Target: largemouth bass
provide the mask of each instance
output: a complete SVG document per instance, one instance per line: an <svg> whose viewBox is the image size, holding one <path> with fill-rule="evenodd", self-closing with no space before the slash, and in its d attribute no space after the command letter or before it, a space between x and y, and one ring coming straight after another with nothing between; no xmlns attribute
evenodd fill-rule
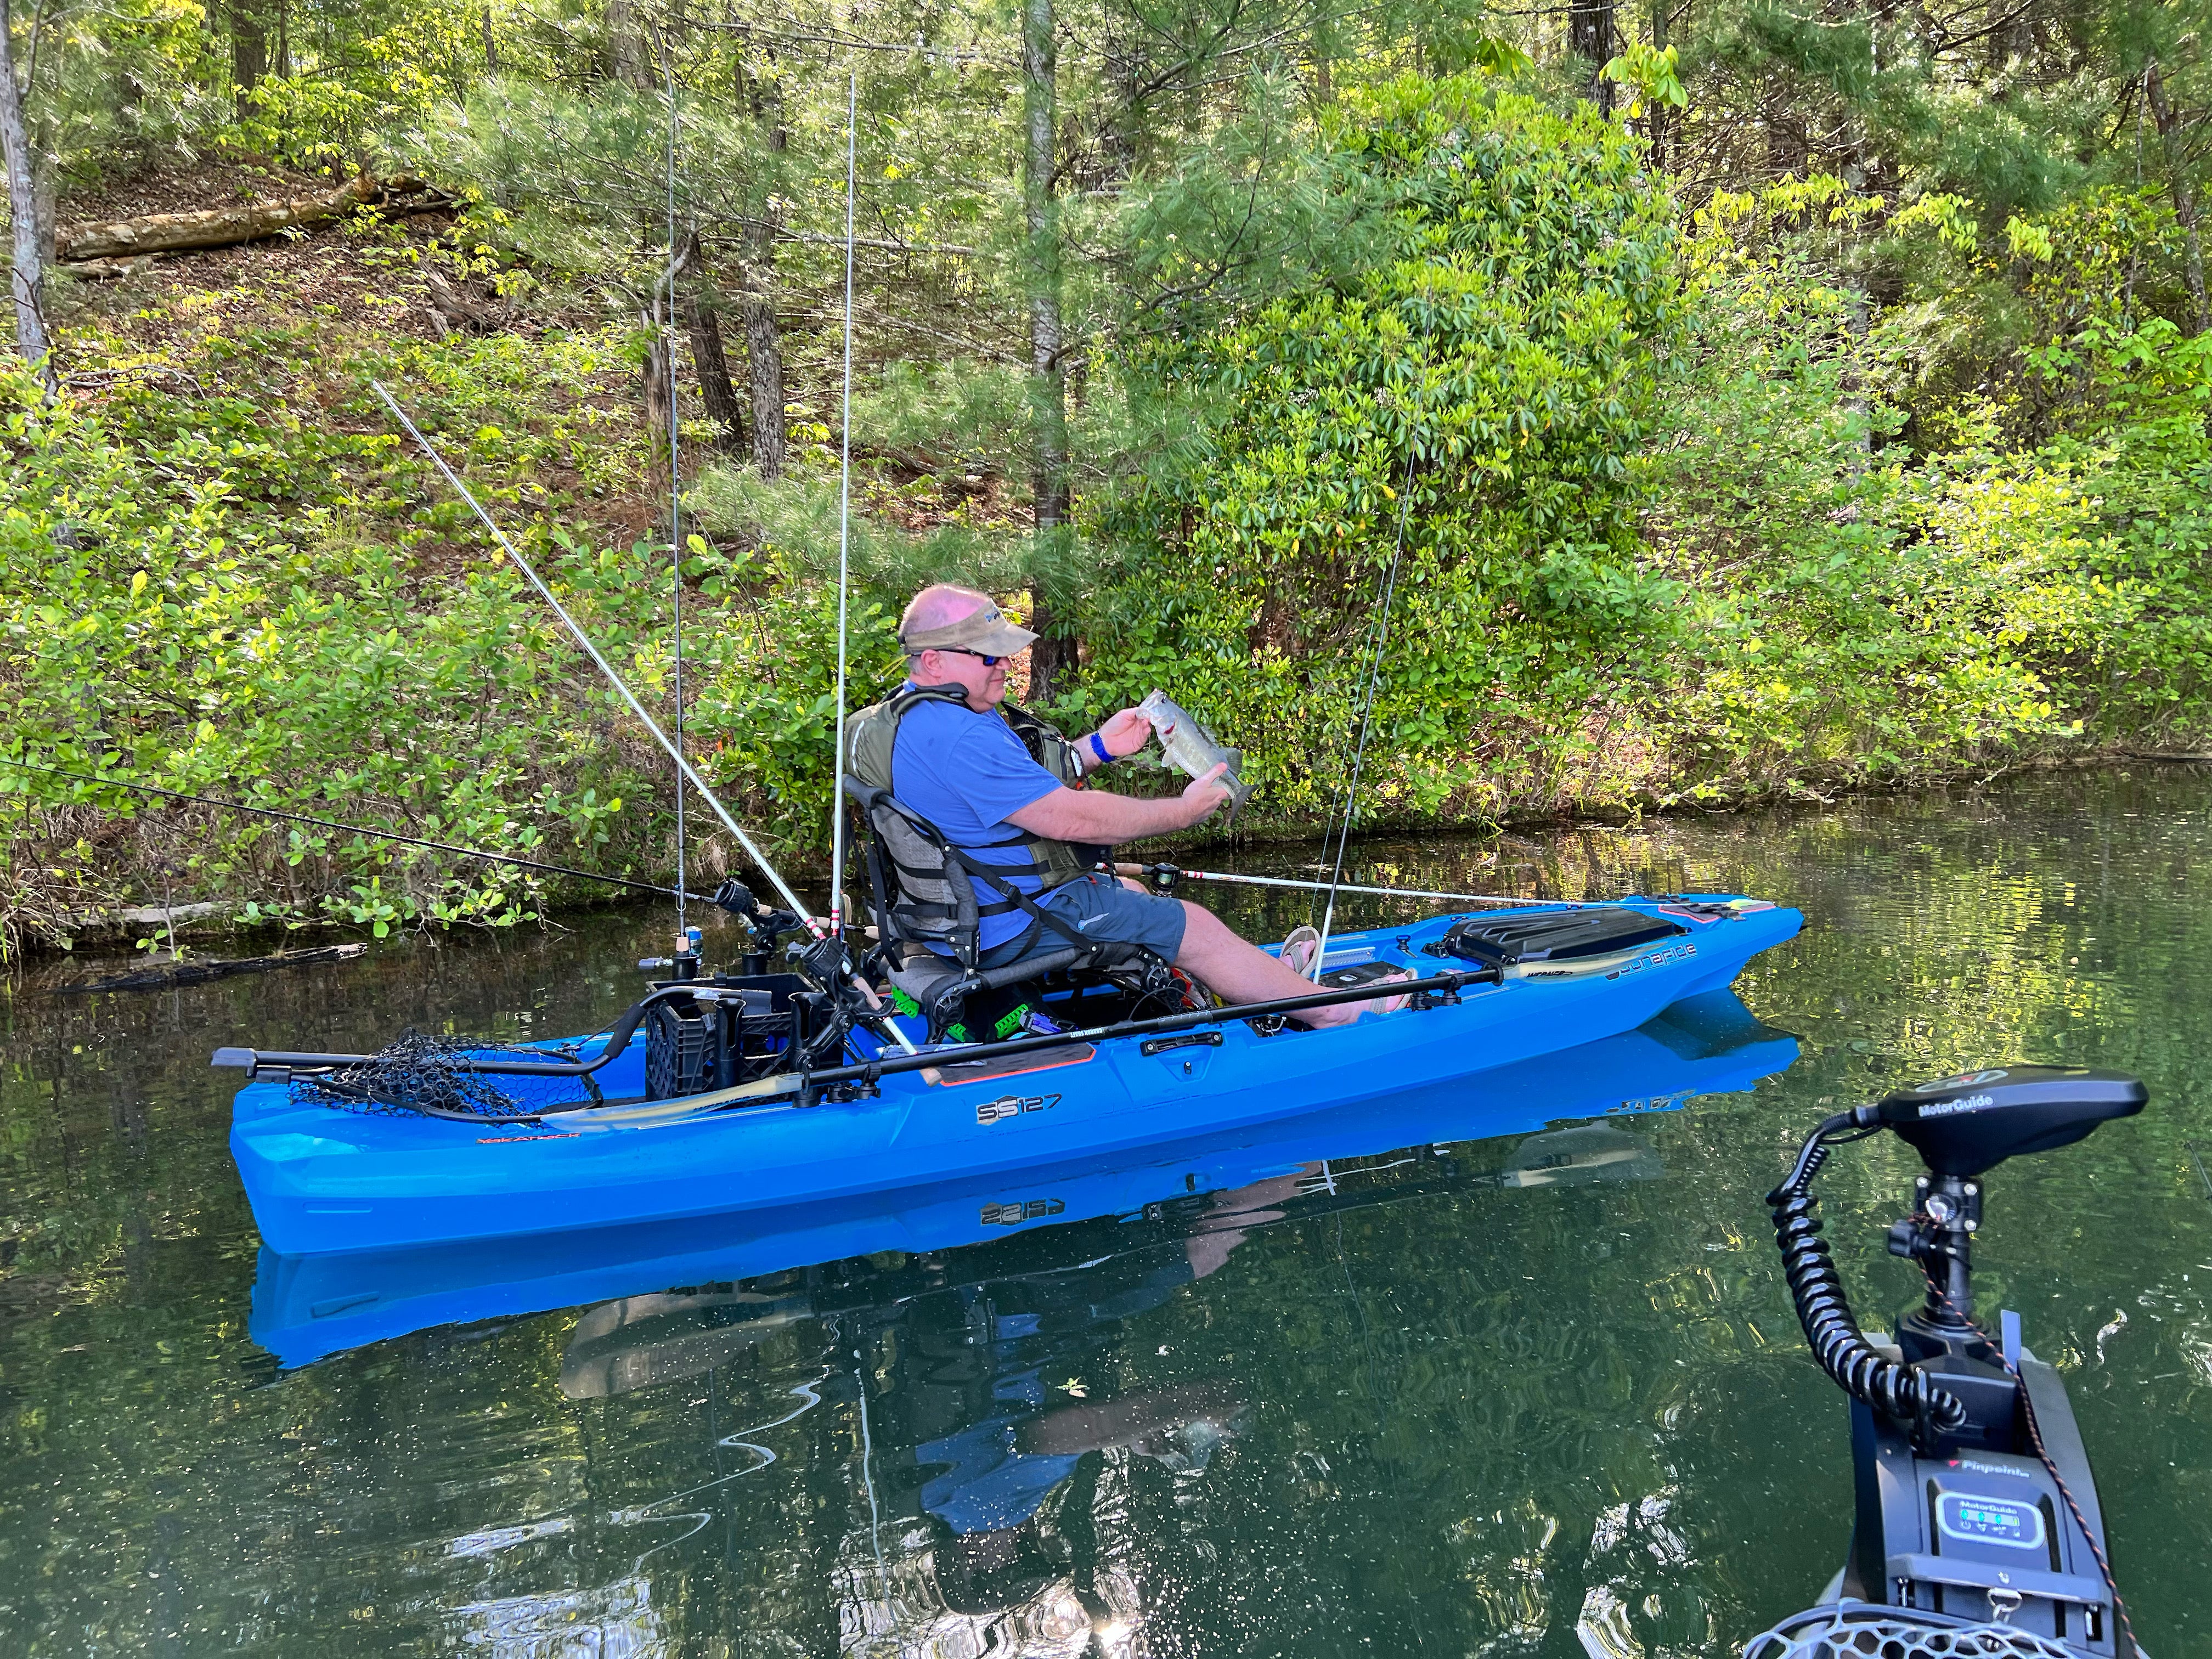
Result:
<svg viewBox="0 0 2212 1659"><path fill-rule="evenodd" d="M1196 719L1169 698L1164 691L1154 689L1138 707L1150 719L1168 763L1195 780L1222 763L1229 768L1218 781L1230 791L1230 805L1232 816L1251 793L1251 787L1241 779L1241 750L1219 745Z"/></svg>

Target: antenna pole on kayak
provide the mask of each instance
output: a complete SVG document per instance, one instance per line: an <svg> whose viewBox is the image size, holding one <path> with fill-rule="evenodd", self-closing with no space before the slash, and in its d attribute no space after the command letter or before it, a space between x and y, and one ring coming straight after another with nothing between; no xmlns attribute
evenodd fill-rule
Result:
<svg viewBox="0 0 2212 1659"><path fill-rule="evenodd" d="M845 817L842 793L848 696L849 514L854 295L854 248L856 161L857 73L848 78L848 167L844 261L844 297L840 511L838 559L836 714L830 804L832 822L830 918L831 933L842 936L844 927L842 885L845 858Z"/></svg>
<svg viewBox="0 0 2212 1659"><path fill-rule="evenodd" d="M676 749L680 753L684 742L683 540L681 533L679 425L675 364L678 253L677 237L677 151L680 118L672 74L672 44L665 33L660 39L668 110L666 175L668 259L665 279L668 309L665 356L668 374L668 440L671 480L671 543L672 573L673 701L672 723ZM680 769L675 784L676 879L679 938L686 934L686 806L684 779Z"/></svg>

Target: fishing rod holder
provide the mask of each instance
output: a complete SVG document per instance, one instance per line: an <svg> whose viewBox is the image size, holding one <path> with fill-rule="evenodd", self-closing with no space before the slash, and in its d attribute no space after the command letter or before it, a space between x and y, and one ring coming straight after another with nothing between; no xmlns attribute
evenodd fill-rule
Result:
<svg viewBox="0 0 2212 1659"><path fill-rule="evenodd" d="M819 1084L811 1079L802 1083L794 1101L795 1107L807 1109L823 1103L843 1104L880 1097L880 1067L872 1065L865 1068L859 1076Z"/></svg>
<svg viewBox="0 0 2212 1659"><path fill-rule="evenodd" d="M695 927L686 929L678 936L675 955L666 957L650 957L641 959L637 967L642 971L668 971L677 982L687 981L698 977L702 961L702 930Z"/></svg>

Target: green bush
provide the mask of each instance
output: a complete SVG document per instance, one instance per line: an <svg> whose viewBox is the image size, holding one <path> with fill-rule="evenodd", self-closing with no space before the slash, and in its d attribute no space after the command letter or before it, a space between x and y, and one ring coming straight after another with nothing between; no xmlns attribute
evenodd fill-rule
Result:
<svg viewBox="0 0 2212 1659"><path fill-rule="evenodd" d="M1431 812L1471 786L1559 771L1601 732L1610 709L1657 673L1672 621L1673 586L1642 561L1632 461L1650 430L1658 349L1674 322L1678 294L1669 207L1625 131L1589 107L1565 118L1468 77L1433 82L1409 76L1348 104L1331 135L1333 176L1389 228L1382 259L1344 282L1279 298L1192 339L1159 342L1121 369L1183 397L1206 426L1191 459L1090 502L1093 534L1114 545L1119 574L1091 594L1082 619L1092 663L1077 703L1094 712L1164 684L1239 738L1279 810L1325 808L1345 773L1385 574L1401 565L1390 637L1382 658L1366 800L1382 813Z"/></svg>

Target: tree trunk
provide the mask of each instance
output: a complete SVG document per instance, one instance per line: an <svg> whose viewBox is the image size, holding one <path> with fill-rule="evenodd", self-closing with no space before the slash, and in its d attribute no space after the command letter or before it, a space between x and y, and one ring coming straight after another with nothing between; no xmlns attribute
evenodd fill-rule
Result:
<svg viewBox="0 0 2212 1659"><path fill-rule="evenodd" d="M648 476L656 489L663 492L672 487L671 465L672 459L671 424L673 394L673 340L671 331L659 327L658 316L650 312L641 314L641 324L653 334L642 369L646 423L648 434Z"/></svg>
<svg viewBox="0 0 2212 1659"><path fill-rule="evenodd" d="M641 33L630 0L609 0L605 12L608 48L607 69L613 79L635 88L644 89L647 83L644 44Z"/></svg>
<svg viewBox="0 0 2212 1659"><path fill-rule="evenodd" d="M1609 113L1613 105L1613 84L1597 73L1611 58L1614 28L1614 0L1573 0L1570 15L1570 46L1573 53L1590 62L1589 94Z"/></svg>
<svg viewBox="0 0 2212 1659"><path fill-rule="evenodd" d="M692 239L685 265L696 277L693 288L682 302L686 331L706 411L719 428L714 447L724 454L735 454L742 449L744 431L743 407L731 379L718 314L710 301L699 292L704 278L704 264L696 233Z"/></svg>
<svg viewBox="0 0 2212 1659"><path fill-rule="evenodd" d="M2191 299L2193 334L2201 335L2212 326L2212 307L2208 301L2197 192L2185 173L2186 158L2179 152L2182 120L2167 99L2160 71L2154 62L2147 65L2143 74L2144 93L2159 133L2166 161L2167 185L2177 221L2185 235L2185 278Z"/></svg>
<svg viewBox="0 0 2212 1659"><path fill-rule="evenodd" d="M265 26L258 10L258 0L233 0L228 15L236 118L245 121L252 109L250 95L268 70L268 40Z"/></svg>
<svg viewBox="0 0 2212 1659"><path fill-rule="evenodd" d="M1030 395L1032 424L1032 483L1036 536L1040 543L1055 535L1066 521L1069 502L1066 401L1066 362L1062 337L1060 259L1056 209L1056 51L1052 0L1023 0L1023 49L1025 125L1024 206L1030 351ZM1041 635L1031 651L1029 695L1033 702L1048 701L1074 657L1073 641L1060 635L1043 592L1032 585L1030 626Z"/></svg>
<svg viewBox="0 0 2212 1659"><path fill-rule="evenodd" d="M482 34L486 70L488 74L496 75L499 70L491 7L486 4L482 19Z"/></svg>
<svg viewBox="0 0 2212 1659"><path fill-rule="evenodd" d="M740 308L747 346L749 394L752 413L751 461L763 479L779 478L787 461L786 385L773 290L775 236L781 219L773 190L763 191L760 209L747 229ZM755 84L754 114L768 129L768 148L772 155L781 155L787 148L788 134L783 124L781 93L771 87L764 97Z"/></svg>
<svg viewBox="0 0 2212 1659"><path fill-rule="evenodd" d="M33 162L24 113L21 88L15 70L7 0L0 0L0 149L4 149L12 233L11 286L18 351L45 382L50 397L55 390L42 308L44 270L38 227L39 213Z"/></svg>
<svg viewBox="0 0 2212 1659"><path fill-rule="evenodd" d="M32 158L34 224L39 267L41 272L50 271L58 262L57 246L58 179L50 157L41 156L34 149Z"/></svg>

